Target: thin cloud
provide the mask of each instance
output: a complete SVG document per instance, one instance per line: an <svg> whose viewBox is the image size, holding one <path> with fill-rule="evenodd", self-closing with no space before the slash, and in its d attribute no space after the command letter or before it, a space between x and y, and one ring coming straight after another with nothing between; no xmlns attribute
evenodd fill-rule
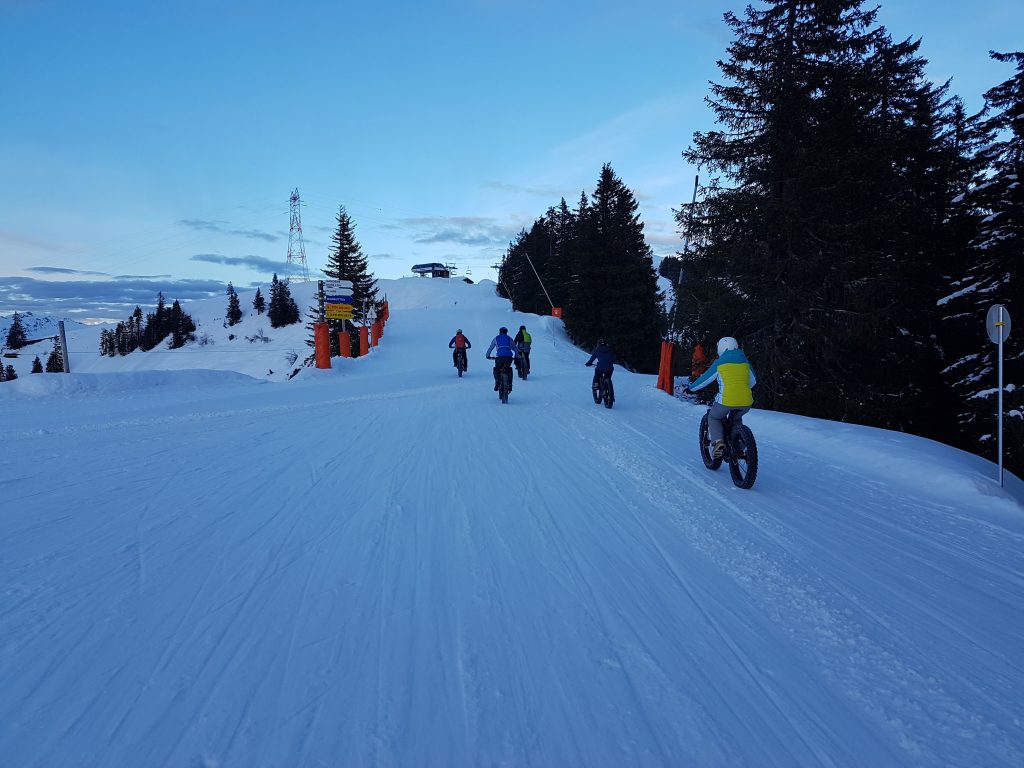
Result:
<svg viewBox="0 0 1024 768"><path fill-rule="evenodd" d="M516 224L503 224L492 218L482 217L420 217L400 220L402 224L407 228L419 231L411 237L415 243L422 244L452 243L462 245L478 247L504 247L521 227Z"/></svg>
<svg viewBox="0 0 1024 768"><path fill-rule="evenodd" d="M247 230L237 229L233 229L223 226L226 222L211 221L205 220L186 219L177 221L179 225L202 231L208 231L254 239L262 240L268 242L275 242L281 238L277 235L253 229Z"/></svg>
<svg viewBox="0 0 1024 768"><path fill-rule="evenodd" d="M109 273L68 268L41 266L29 267L25 271L43 274L78 275L104 276L109 277Z"/></svg>
<svg viewBox="0 0 1024 768"><path fill-rule="evenodd" d="M486 182L484 186L491 189L546 198L554 200L559 200L564 197L568 200L572 196L572 192L564 189L553 186L534 186L518 185L510 183L497 181Z"/></svg>
<svg viewBox="0 0 1024 768"><path fill-rule="evenodd" d="M297 273L300 271L298 265L291 266L285 261L278 261L255 255L250 255L235 257L224 256L219 254L198 254L190 257L189 260L231 266L239 266L256 271L267 273L275 272L281 274Z"/></svg>

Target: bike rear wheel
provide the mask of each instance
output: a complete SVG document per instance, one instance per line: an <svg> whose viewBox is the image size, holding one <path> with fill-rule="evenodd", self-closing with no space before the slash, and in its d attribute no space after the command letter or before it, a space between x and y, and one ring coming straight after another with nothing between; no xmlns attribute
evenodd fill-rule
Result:
<svg viewBox="0 0 1024 768"><path fill-rule="evenodd" d="M503 404L507 404L511 387L511 370L507 368L501 372L499 383L499 399Z"/></svg>
<svg viewBox="0 0 1024 768"><path fill-rule="evenodd" d="M611 379L606 377L604 381L603 391L603 401L606 408L611 409L614 402L614 391Z"/></svg>
<svg viewBox="0 0 1024 768"><path fill-rule="evenodd" d="M708 429L709 416L706 412L701 421L699 431L699 450L703 463L708 469L715 470L719 469L723 461L722 457L714 458L712 452Z"/></svg>
<svg viewBox="0 0 1024 768"><path fill-rule="evenodd" d="M730 442L730 473L733 481L736 486L743 489L750 489L756 480L758 469L758 453L755 439L752 432L747 426L744 425L733 431Z"/></svg>

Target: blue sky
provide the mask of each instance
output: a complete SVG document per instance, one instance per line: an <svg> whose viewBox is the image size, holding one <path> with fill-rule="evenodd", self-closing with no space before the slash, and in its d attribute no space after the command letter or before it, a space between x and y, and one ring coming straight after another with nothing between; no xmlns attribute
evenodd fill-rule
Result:
<svg viewBox="0 0 1024 768"><path fill-rule="evenodd" d="M135 303L152 304L157 290L184 301L208 295L229 281L242 288L286 272L289 192L300 189L307 262L313 276L324 266L339 204L346 207L377 277L407 276L414 262L450 261L475 279L488 278L511 238L564 196L572 204L595 186L602 164L608 161L639 199L649 243L660 257L681 249L671 210L690 199L695 171L679 157L694 133L714 124L704 98L731 37L721 15L744 4L717 0L589 0L454 0L374 3L184 0L0 0L0 311L50 312L81 320L123 317ZM1021 47L1019 0L992 0L971 6L961 2L909 0L882 5L880 20L895 37L920 36L933 80L953 79L952 90L977 110L983 91L1011 75L987 53Z"/></svg>

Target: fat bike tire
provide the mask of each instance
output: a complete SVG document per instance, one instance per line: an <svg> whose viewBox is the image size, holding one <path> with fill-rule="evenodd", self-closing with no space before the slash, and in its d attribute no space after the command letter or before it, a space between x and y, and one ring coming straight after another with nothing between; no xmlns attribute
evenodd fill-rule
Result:
<svg viewBox="0 0 1024 768"><path fill-rule="evenodd" d="M699 431L699 451L703 462L706 467L711 470L718 470L721 466L723 459L722 457L714 458L712 453L710 440L708 432L708 424L709 418L706 412L701 421Z"/></svg>
<svg viewBox="0 0 1024 768"><path fill-rule="evenodd" d="M734 431L731 441L730 474L735 485L742 489L750 489L756 481L758 469L758 454L756 442L752 431L745 425Z"/></svg>

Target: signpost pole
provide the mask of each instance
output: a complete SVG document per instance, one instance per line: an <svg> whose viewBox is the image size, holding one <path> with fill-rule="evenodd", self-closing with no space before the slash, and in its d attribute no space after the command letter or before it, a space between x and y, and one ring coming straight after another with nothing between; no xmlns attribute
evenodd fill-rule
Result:
<svg viewBox="0 0 1024 768"><path fill-rule="evenodd" d="M1003 467L1003 386L1003 349L1004 335L1003 331L1005 326L1004 315L1005 309L1000 304L998 312L997 328L998 334L998 446L998 467L1000 487L1003 487L1004 480Z"/></svg>
<svg viewBox="0 0 1024 768"><path fill-rule="evenodd" d="M1004 386L1003 375L1003 364L1004 342L1010 335L1012 327L1010 315L1004 306L998 304L990 307L986 319L986 331L990 340L997 345L998 364L997 417L998 480L1001 488L1004 483L1003 460L1003 390Z"/></svg>
<svg viewBox="0 0 1024 768"><path fill-rule="evenodd" d="M58 324L62 363L64 373L70 373L69 357L65 333L65 328L64 321L59 321Z"/></svg>

